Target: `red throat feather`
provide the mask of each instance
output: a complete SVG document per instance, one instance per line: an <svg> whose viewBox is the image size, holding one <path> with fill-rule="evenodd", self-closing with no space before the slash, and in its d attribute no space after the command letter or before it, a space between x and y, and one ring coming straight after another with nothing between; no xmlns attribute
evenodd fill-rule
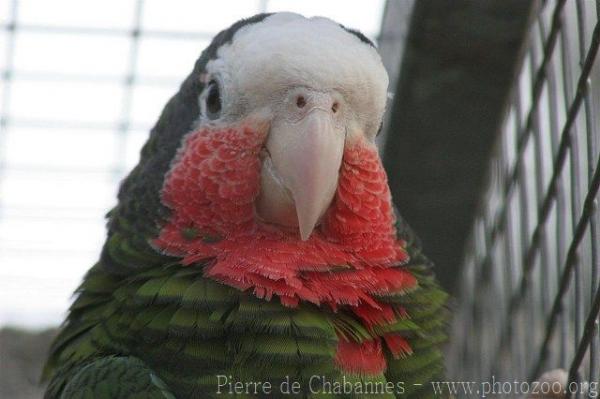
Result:
<svg viewBox="0 0 600 399"><path fill-rule="evenodd" d="M350 308L367 328L383 323L388 323L401 316L397 310L377 300L375 296L401 292L416 287L417 281L410 272L397 266L409 260L402 241L397 241L390 195L386 176L374 145L361 138L346 144L340 173L337 193L321 224L307 241L302 241L297 233L261 223L256 217L254 203L259 193L260 167L259 154L268 131L266 123L246 122L237 126L218 128L203 128L189 134L167 174L161 195L163 204L172 210L172 217L162 228L154 246L172 255L182 256L184 265L211 258L215 259L205 270L205 276L242 290L252 290L257 297L269 299L276 295L284 306L295 307L302 300L337 310L341 305ZM367 373L380 372L385 366L380 339L357 344L341 338L336 362L353 366L352 370ZM385 337L386 344L394 355L410 353L410 345L400 337Z"/></svg>

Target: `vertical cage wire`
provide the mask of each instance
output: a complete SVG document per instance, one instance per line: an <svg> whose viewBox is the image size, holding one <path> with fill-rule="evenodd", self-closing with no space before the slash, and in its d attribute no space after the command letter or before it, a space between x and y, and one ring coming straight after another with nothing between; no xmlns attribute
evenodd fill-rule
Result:
<svg viewBox="0 0 600 399"><path fill-rule="evenodd" d="M452 329L452 337L448 360L449 374L458 381L520 380L533 381L546 371L563 368L568 374L569 382L598 382L600 378L600 274L598 193L600 181L600 0L551 0L539 4L530 27L523 63L514 88L488 176L489 184L476 218L464 264L464 271ZM593 397L594 392L579 389L578 397Z"/></svg>

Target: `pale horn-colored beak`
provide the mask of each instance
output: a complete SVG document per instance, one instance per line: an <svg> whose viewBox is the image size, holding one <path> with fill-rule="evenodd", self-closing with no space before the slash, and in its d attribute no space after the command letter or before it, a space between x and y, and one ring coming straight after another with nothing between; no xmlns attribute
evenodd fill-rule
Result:
<svg viewBox="0 0 600 399"><path fill-rule="evenodd" d="M307 240L332 201L337 189L339 170L341 165L345 138L343 126L339 126L329 104L328 108L317 106L306 109L299 120L293 121L286 120L273 122L266 147L271 160L264 162L261 178L261 193L258 205L259 214L270 221L285 225L297 225L302 240ZM295 207L296 220L291 220L290 207Z"/></svg>

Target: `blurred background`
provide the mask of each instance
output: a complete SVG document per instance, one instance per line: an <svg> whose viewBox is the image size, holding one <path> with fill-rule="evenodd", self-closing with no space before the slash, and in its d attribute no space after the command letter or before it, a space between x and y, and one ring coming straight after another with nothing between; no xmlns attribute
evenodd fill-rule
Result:
<svg viewBox="0 0 600 399"><path fill-rule="evenodd" d="M36 398L43 392L35 385L45 351L71 300L71 294L88 268L95 262L104 239L104 214L114 205L118 183L138 161L138 153L159 113L215 34L237 20L261 12L292 11L308 16L323 15L362 32L377 44L390 77L391 101L379 143L397 207L421 238L443 284L456 298L451 305L455 315L448 355L450 377L475 380L497 377L534 379L543 371L558 367L571 371L570 379L599 380L600 344L598 318L600 307L600 272L597 200L600 178L597 165L600 139L600 70L598 58L600 0L368 0L201 0L0 0L0 398Z"/></svg>

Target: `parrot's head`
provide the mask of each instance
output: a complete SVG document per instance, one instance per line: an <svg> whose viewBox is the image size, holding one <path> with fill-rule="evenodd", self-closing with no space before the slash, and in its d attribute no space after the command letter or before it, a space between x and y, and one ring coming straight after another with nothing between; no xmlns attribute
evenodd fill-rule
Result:
<svg viewBox="0 0 600 399"><path fill-rule="evenodd" d="M372 146L374 138L380 126L386 102L388 78L379 56L372 44L360 34L353 32L326 18L305 18L296 14L282 13L269 16L260 22L246 25L235 33L230 42L219 48L214 59L209 60L201 77L205 87L199 97L200 118L198 127L217 128L228 128L253 122L264 138L260 150L260 189L255 202L256 215L262 222L285 228L298 230L303 240L307 240L331 204L338 187L340 169L345 148L354 145Z"/></svg>
<svg viewBox="0 0 600 399"><path fill-rule="evenodd" d="M260 14L239 22L218 34L196 63L194 69L165 108L142 152L141 162L123 184L120 194L121 208L134 208L138 223L150 219L158 228L158 235L153 237L153 246L168 254L184 255L189 262L210 257L246 260L256 256L255 252L292 254L297 258L273 257L256 263L275 262L278 258L287 265L346 264L389 264L407 259L396 238L393 211L387 180L374 141L381 126L387 99L388 76L373 44L363 35L325 18L308 18L292 13ZM126 205L127 200L136 202L130 207ZM144 203L133 200L144 196Z"/></svg>
<svg viewBox="0 0 600 399"><path fill-rule="evenodd" d="M279 296L284 304L293 306L301 300L322 303L378 306L366 292L409 289L416 282L407 272L395 267L409 260L405 242L397 238L396 221L386 176L375 143L387 101L388 76L373 44L362 34L323 17L308 18L292 13L260 14L238 22L218 34L196 62L194 69L165 107L141 153L141 161L121 185L118 208L111 213L111 231L133 233L137 242L147 242L160 253L180 258L180 264L201 266L205 276L244 290L252 288L258 297ZM373 268L386 270L374 274Z"/></svg>

